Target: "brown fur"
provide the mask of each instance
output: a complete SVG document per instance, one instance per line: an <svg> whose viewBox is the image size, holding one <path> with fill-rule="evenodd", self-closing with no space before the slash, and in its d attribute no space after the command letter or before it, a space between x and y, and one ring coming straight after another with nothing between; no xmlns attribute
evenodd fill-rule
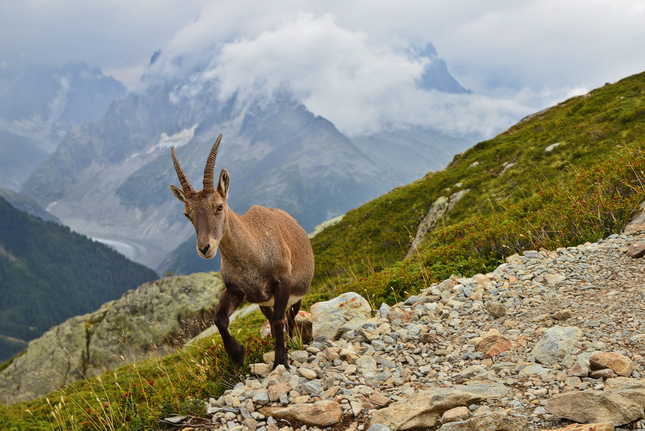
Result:
<svg viewBox="0 0 645 431"><path fill-rule="evenodd" d="M228 172L222 168L216 190L212 181L216 154L221 138L220 134L209 156L204 176L204 190L195 192L183 172L172 148L173 161L183 190L171 185L172 193L185 204L184 213L192 222L196 230L198 254L205 258L214 258L218 247L221 255L221 273L225 286L216 316L216 324L222 336L227 353L236 362L242 365L244 358L244 349L228 331L229 317L244 299L252 303L259 303L262 311L270 322L276 342L276 356L274 367L280 364L288 366L286 349L284 343L284 330L286 324L288 333L292 334L294 319L300 308L302 297L308 292L314 271L314 256L308 236L302 227L288 213L276 208L270 209L260 206L253 206L243 215L236 214L227 204L230 179Z"/></svg>

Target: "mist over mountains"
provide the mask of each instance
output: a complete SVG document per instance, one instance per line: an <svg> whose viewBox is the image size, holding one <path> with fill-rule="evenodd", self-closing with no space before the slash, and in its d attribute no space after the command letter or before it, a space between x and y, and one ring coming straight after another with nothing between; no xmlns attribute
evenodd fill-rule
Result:
<svg viewBox="0 0 645 431"><path fill-rule="evenodd" d="M6 187L17 191L31 173L53 153L61 140L73 126L98 119L105 114L108 107L113 100L125 94L125 87L118 81L113 78L104 76L100 70L83 63L73 63L62 66L32 65L18 69L0 68L0 170L3 174L0 178L0 187Z"/></svg>
<svg viewBox="0 0 645 431"><path fill-rule="evenodd" d="M24 183L22 192L39 202L71 229L113 246L130 258L161 271L177 269L161 263L171 261L167 255L193 235L193 228L182 216L182 207L167 189L170 183L178 184L170 156L170 147L175 146L180 161L192 183L199 189L206 157L217 135L224 134L216 169L227 168L232 178L230 205L236 212L243 213L252 205L277 206L289 212L309 231L321 222L339 215L398 186L409 183L431 170L441 169L457 154L472 145L468 140L417 126L384 126L381 131L347 137L325 118L312 114L285 86L268 95L261 91L252 96L235 93L223 101L220 79L204 79L207 64L194 65L182 74L159 73L156 69L164 54L157 52L152 59L149 71L134 90L115 100L101 119L76 125L65 136L56 150ZM418 85L432 91L468 93L453 79L431 45L421 54L429 57L437 67L427 69ZM193 90L199 81L199 92Z"/></svg>

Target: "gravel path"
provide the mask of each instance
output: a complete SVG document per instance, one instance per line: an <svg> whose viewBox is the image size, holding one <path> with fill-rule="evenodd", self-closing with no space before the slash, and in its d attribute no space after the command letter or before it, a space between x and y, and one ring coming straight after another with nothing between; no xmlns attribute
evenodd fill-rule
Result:
<svg viewBox="0 0 645 431"><path fill-rule="evenodd" d="M413 426L406 416L422 401L462 396L453 406L447 402L435 412L436 420L427 410L419 428L435 430L541 430L563 428L573 421L552 416L548 401L561 394L586 391L600 394L617 384L640 387L645 363L645 304L645 267L642 260L629 257L629 245L645 243L645 234L613 236L596 243L549 251L530 251L511 257L492 273L468 278L453 277L391 308L385 305L372 317L345 329L339 340L318 337L302 351L290 352L291 371L279 368L270 373L271 356L253 368L255 375L209 404L210 424L193 425L194 429L216 429L270 431L281 430L350 429L367 430L408 429ZM589 359L594 352L617 354L631 364L626 377L615 379L617 373L607 368L592 378L576 372L576 367L589 366ZM618 430L645 429L645 420L636 420L617 426ZM507 425L474 425L476 419L484 417ZM561 329L564 339L551 344L546 338Z"/></svg>

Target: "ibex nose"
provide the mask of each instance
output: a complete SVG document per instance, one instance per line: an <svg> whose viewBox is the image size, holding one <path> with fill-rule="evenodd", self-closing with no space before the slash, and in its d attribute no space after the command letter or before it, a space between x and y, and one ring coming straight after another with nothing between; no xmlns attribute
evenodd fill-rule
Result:
<svg viewBox="0 0 645 431"><path fill-rule="evenodd" d="M204 246L199 249L202 254L205 255L206 255L211 246L210 245L209 243L206 243Z"/></svg>

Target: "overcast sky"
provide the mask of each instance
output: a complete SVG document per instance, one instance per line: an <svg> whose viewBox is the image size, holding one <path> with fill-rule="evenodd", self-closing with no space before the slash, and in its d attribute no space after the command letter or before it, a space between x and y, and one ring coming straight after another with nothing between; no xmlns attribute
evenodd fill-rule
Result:
<svg viewBox="0 0 645 431"><path fill-rule="evenodd" d="M218 78L222 84L222 98L233 92L268 93L287 86L313 113L327 117L348 135L377 129L387 124L411 124L433 127L452 133L473 134L488 137L503 130L523 116L575 95L645 70L645 0L492 0L431 0L293 1L239 0L233 1L167 0L1 0L0 5L0 68L32 62L55 63L85 61L133 87L156 50L162 49L164 60L155 73L165 74L182 73L171 60L180 57L187 63L205 61L209 66L175 97L190 97L191 92L199 91L200 82ZM414 86L426 64L414 55L431 41L455 78L475 94L458 96L437 95Z"/></svg>

